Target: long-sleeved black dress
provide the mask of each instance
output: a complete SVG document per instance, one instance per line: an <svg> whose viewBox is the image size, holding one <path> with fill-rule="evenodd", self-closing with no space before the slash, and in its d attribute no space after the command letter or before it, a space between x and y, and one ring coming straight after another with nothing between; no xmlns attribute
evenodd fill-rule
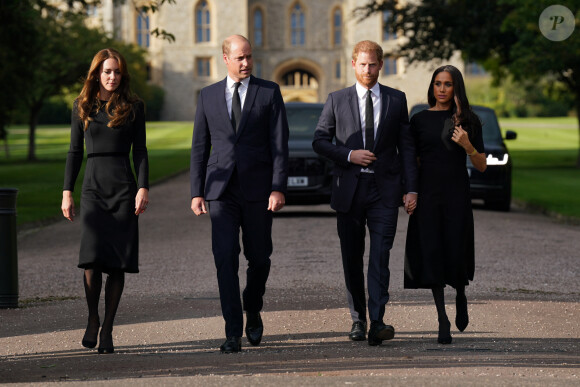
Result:
<svg viewBox="0 0 580 387"><path fill-rule="evenodd" d="M134 115L130 114L126 123L118 127L111 128L106 126L110 119L104 109L104 101L99 111L93 112L87 130L83 130L84 124L78 117L76 101L72 115L70 148L67 157L63 190L73 191L83 158L83 141L86 145L87 160L82 188L80 208L80 217L82 224L82 233L78 267L83 268L95 267L105 272L116 270L133 273L138 272L138 217L135 213L135 196L139 188L148 188L148 159L146 142L144 106L142 102L136 102L133 107ZM130 162L131 147L137 183Z"/></svg>
<svg viewBox="0 0 580 387"><path fill-rule="evenodd" d="M467 285L474 275L474 232L468 173L466 167L466 154L464 149L452 141L444 122L452 117L452 111L435 111L425 110L413 116L411 120L411 130L414 137L420 162L418 202L415 212L409 219L405 253L404 288L430 288L450 285L454 287ZM484 151L481 125L477 122L470 128L463 126L469 134L470 142L480 152Z"/></svg>

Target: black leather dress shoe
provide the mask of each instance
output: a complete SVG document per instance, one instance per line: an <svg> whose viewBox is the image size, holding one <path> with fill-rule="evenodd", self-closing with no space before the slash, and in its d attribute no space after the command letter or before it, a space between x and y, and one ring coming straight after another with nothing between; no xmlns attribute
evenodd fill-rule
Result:
<svg viewBox="0 0 580 387"><path fill-rule="evenodd" d="M366 338L366 322L357 321L352 324L352 327L348 337L349 337L350 340L357 341L364 341Z"/></svg>
<svg viewBox="0 0 580 387"><path fill-rule="evenodd" d="M377 321L372 321L370 329L368 335L368 344L372 346L380 345L383 340L390 340L394 337L395 331L394 327L390 325L387 325L381 322Z"/></svg>
<svg viewBox="0 0 580 387"><path fill-rule="evenodd" d="M233 353L240 352L241 350L241 338L239 337L233 336L231 337L227 337L226 341L220 346L220 351L223 353Z"/></svg>
<svg viewBox="0 0 580 387"><path fill-rule="evenodd" d="M259 312L254 313L248 312L246 314L246 326L245 330L246 336L249 342L254 346L259 345L261 341L263 333L263 323Z"/></svg>

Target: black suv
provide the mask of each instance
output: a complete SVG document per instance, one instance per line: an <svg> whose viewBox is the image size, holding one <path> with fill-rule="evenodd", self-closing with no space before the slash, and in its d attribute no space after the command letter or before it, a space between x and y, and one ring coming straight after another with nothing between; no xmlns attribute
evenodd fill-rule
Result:
<svg viewBox="0 0 580 387"><path fill-rule="evenodd" d="M320 103L304 103L290 102L285 104L289 127L289 167L288 188L286 198L286 204L329 204L332 187L332 161L314 152L312 145L315 130L324 105Z"/></svg>
<svg viewBox="0 0 580 387"><path fill-rule="evenodd" d="M476 105L472 105L472 110L478 115L482 122L484 147L487 158L487 168L485 172L480 172L474 168L470 161L469 157L466 157L466 165L470 178L471 195L473 199L483 199L486 207L503 211L510 211L511 198L512 161L507 148L503 140L497 118L495 113L492 109L485 107ZM410 118L418 112L428 108L428 104L417 104L412 107L410 113ZM507 130L505 140L511 140L517 137L516 132Z"/></svg>

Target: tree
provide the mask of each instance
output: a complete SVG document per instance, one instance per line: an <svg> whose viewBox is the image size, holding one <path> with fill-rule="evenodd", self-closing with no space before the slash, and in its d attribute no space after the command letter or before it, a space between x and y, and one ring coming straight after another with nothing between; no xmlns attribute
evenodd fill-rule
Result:
<svg viewBox="0 0 580 387"><path fill-rule="evenodd" d="M27 75L27 70L34 61L34 52L29 49L33 43L35 35L34 21L36 14L27 0L20 1L0 0L0 81L3 91L0 95L0 140L4 140L6 155L8 156L7 130L6 126L11 123L13 113L20 103L18 91L26 88L30 85L30 80Z"/></svg>
<svg viewBox="0 0 580 387"><path fill-rule="evenodd" d="M35 36L29 49L35 53L34 61L26 66L28 81L27 88L17 90L28 112L29 137L28 152L28 161L36 160L35 138L38 115L45 101L52 96L59 95L64 89L74 86L86 72L94 54L99 50L112 44L112 40L106 37L104 33L98 30L86 27L83 18L77 14L47 6L42 8L35 8L39 14L35 19Z"/></svg>
<svg viewBox="0 0 580 387"><path fill-rule="evenodd" d="M575 20L576 29L570 37L562 41L552 41L542 35L538 23L540 15L554 1L542 0L423 0L419 2L399 0L371 0L364 6L358 8L355 12L361 20L374 14L388 11L392 14L390 28L404 32L404 42L395 54L408 57L410 62L431 60L435 58L448 59L459 49L464 59L481 63L494 77L495 81L499 81L509 74L517 81L524 80L536 81L546 76L552 77L565 84L570 94L574 97L580 132L580 35L578 19ZM562 0L557 3L575 12L580 11L580 0ZM576 163L580 169L580 151Z"/></svg>
<svg viewBox="0 0 580 387"><path fill-rule="evenodd" d="M132 62L132 65L144 68L144 54L142 50L115 42L101 30L88 28L85 24L86 7L100 4L100 0L65 0L59 4L65 7L55 6L56 2L43 0L0 0L0 82L3 86L4 93L0 93L0 140L7 140L6 125L10 124L15 110L19 108L27 110L29 129L28 161L36 160L35 136L39 112L47 99L73 87L87 71L92 58L97 51L105 47L114 46L135 54L139 61ZM163 3L175 3L175 0L130 0L137 12L157 12ZM173 42L174 36L164 30L154 29L151 34ZM122 4L126 0L114 0L115 4Z"/></svg>

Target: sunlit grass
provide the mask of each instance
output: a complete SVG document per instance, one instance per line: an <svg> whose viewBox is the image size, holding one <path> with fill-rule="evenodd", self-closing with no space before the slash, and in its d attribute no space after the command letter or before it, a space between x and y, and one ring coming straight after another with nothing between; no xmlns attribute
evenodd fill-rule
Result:
<svg viewBox="0 0 580 387"><path fill-rule="evenodd" d="M513 197L543 211L552 212L580 219L580 169L576 168L579 148L578 120L574 117L563 117L561 118L513 118L500 120L502 131L513 130L519 135L515 141L505 141L513 158Z"/></svg>
<svg viewBox="0 0 580 387"><path fill-rule="evenodd" d="M559 213L566 216L580 218L580 170L575 167L579 147L577 119L572 117L556 118L512 118L499 120L503 132L514 129L518 134L517 140L505 141L511 153L514 165L513 174L513 198L546 211ZM36 134L38 162L30 163L26 161L28 146L28 130L24 127L9 128L9 143L10 158L6 157L4 143L0 141L0 187L13 187L19 189L17 207L19 224L41 221L61 216L60 209L65 160L69 145L70 127L54 126L41 126ZM189 122L147 122L147 142L150 160L150 179L152 183L187 170L189 166L191 139L193 124ZM77 180L75 195L77 202L83 177L83 169Z"/></svg>
<svg viewBox="0 0 580 387"><path fill-rule="evenodd" d="M70 140L70 127L54 126L41 126L36 133L36 154L39 161L33 162L26 162L28 147L28 130L24 127L9 128L8 144L10 157L6 156L4 143L0 141L0 187L4 188L9 187L18 189L17 204L17 216L18 224L22 224L47 220L62 216L60 210L65 162ZM150 182L154 183L168 177L187 170L189 166L191 139L193 124L189 122L155 122L147 124L147 142L150 166ZM78 204L84 171L83 167L77 180L75 192L75 199Z"/></svg>

